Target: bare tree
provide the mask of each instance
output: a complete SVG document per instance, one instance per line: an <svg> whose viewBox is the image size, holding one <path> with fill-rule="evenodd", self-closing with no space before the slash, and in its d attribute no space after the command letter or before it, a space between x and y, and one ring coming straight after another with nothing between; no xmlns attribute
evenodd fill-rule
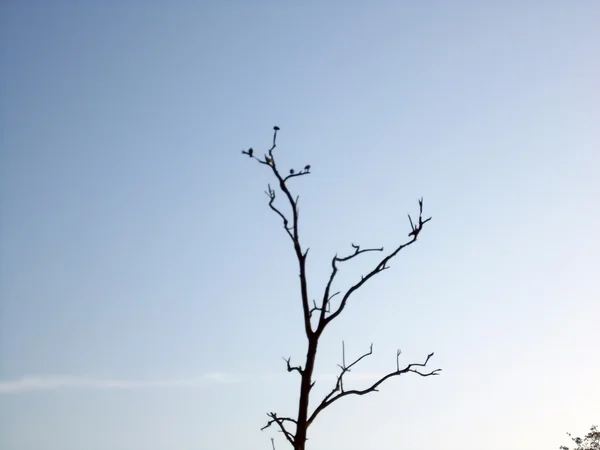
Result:
<svg viewBox="0 0 600 450"><path fill-rule="evenodd" d="M411 363L404 366L400 364L400 350L397 351L395 368L364 389L347 389L344 385L344 377L354 366L373 353L373 345L368 352L347 363L344 347L340 366L340 372L332 389L312 410L309 403L312 388L315 383L313 376L319 341L328 325L341 315L352 295L378 274L389 268L389 262L404 249L415 242L426 224L432 219L423 217L423 199L418 200L419 210L418 218L414 220L408 215L411 229L408 235L408 240L398 245L390 253L384 253L384 248L362 248L358 245L352 244L352 252L345 256L335 255L331 261L331 272L322 297L318 302L309 300L306 267L308 249L300 243L298 197L293 195L288 185L290 180L311 174L311 166L307 165L301 170L290 169L284 172L277 164L275 153L277 134L280 128L275 125L272 145L262 157L258 156L252 148L241 152L271 171L276 180L276 189L269 184L266 191L269 207L281 220L285 232L291 240L298 263L304 328L307 339L307 350L304 365L292 365L290 358L284 358L288 372L297 372L300 377L300 393L296 418L281 416L274 412L268 413L269 420L262 430L275 425L295 450L304 450L307 438L307 431L322 411L343 398L351 396L360 396L374 392L388 379L408 373L414 373L424 377L438 375L441 369L426 371L425 368L434 354L430 353L421 363ZM368 252L378 252L384 255L375 266L344 292L333 292L333 284L341 265ZM278 192L283 195L285 204L289 206L290 212L286 214L275 203ZM332 302L336 296L341 300Z"/></svg>

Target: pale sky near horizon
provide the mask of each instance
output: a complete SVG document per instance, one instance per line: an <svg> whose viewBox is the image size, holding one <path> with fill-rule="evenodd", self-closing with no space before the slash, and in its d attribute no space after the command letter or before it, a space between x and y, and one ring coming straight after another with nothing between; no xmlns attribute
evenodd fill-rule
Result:
<svg viewBox="0 0 600 450"><path fill-rule="evenodd" d="M310 295L321 295L332 255L349 251L351 242L389 249L408 237L407 213L416 214L419 196L433 219L420 238L354 298L340 319L324 334L317 370L316 399L330 387L340 359L342 338L349 356L361 354L374 342L374 354L355 371L351 386L364 387L381 373L394 368L396 348L402 348L402 363L419 362L432 350L431 367L444 369L440 377L405 376L388 381L377 394L343 400L326 411L310 431L308 448L328 450L546 450L568 442L565 433L584 434L591 424L600 424L600 176L600 3L596 1L502 1L247 2L8 1L0 4L0 447L4 450L266 450L275 436L278 450L289 447L275 430L260 431L268 411L294 416L297 375L286 373L282 356L301 363L304 349L294 256L278 219L267 207L268 170L240 154L242 148L268 149L274 124L281 127L277 150L279 166L299 168L311 163L312 174L291 183L300 198L302 240L309 247ZM370 255L342 269L339 289L345 288L377 260Z"/></svg>

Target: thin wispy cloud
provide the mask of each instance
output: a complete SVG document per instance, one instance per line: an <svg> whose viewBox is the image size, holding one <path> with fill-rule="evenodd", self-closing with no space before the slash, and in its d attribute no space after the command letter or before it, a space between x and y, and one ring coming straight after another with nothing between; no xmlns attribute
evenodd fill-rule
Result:
<svg viewBox="0 0 600 450"><path fill-rule="evenodd" d="M26 376L18 379L8 380L0 380L0 395L18 394L39 391L50 391L72 389L113 390L200 388L222 384L231 383L288 380L287 373L248 375L219 372L211 372L200 376L182 379L146 380L124 379L107 379L87 377L80 377L67 375L53 376ZM377 379L382 375L377 373L349 373L345 376L345 380L368 381ZM321 373L323 374L315 374L314 379L324 381L328 380L335 381L338 374Z"/></svg>
<svg viewBox="0 0 600 450"><path fill-rule="evenodd" d="M162 380L139 380L117 379L108 379L68 376L28 376L13 380L0 380L0 394L12 394L36 391L44 391L64 389L147 389L174 388L200 388L216 384L240 382L242 378L233 374L214 372L197 377L184 379Z"/></svg>

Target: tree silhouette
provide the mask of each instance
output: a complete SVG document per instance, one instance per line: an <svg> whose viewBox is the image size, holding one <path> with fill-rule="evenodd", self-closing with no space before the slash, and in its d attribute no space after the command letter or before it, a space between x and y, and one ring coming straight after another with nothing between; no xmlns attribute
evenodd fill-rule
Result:
<svg viewBox="0 0 600 450"><path fill-rule="evenodd" d="M570 433L566 433L577 446L571 450L600 450L600 431L598 431L598 427L594 425L595 426L591 426L590 430L587 435L583 438L577 437L573 437ZM560 446L560 450L570 450L570 448L566 446Z"/></svg>
<svg viewBox="0 0 600 450"><path fill-rule="evenodd" d="M284 231L291 241L298 264L304 328L307 339L307 350L304 365L292 365L291 358L284 359L288 372L296 372L300 378L300 388L297 414L295 418L282 416L274 412L267 413L269 419L262 430L275 425L295 450L305 450L308 430L323 410L345 397L360 396L374 392L388 379L408 373L414 373L423 377L438 375L441 369L426 371L425 368L434 354L430 353L422 362L401 366L400 359L401 351L397 350L395 368L364 389L347 389L344 384L344 376L359 363L374 352L372 344L367 352L352 361L346 361L345 348L343 348L339 374L330 392L324 396L316 406L310 409L311 390L315 383L313 376L319 341L324 331L344 310L351 296L379 273L389 268L389 263L405 248L415 243L425 225L432 217L423 219L423 199L418 199L419 213L415 222L409 214L410 231L408 234L409 240L397 245L390 253L384 253L384 248L362 248L358 245L351 244L353 250L346 256L335 255L331 261L331 273L324 289L322 297L319 301L309 301L306 265L309 249L301 244L299 228L298 197L293 195L288 185L291 179L311 174L311 166L306 164L302 170L281 170L277 164L275 153L277 134L280 129L275 125L273 136L272 145L262 157L257 157L252 147L241 152L270 170L276 181L276 189L269 184L266 191L269 207L281 219ZM333 285L341 265L354 259L367 252L378 252L384 255L375 266L346 290L333 292ZM276 204L277 192L283 195L285 203L289 206L290 212L286 214ZM334 303L336 297L341 300Z"/></svg>

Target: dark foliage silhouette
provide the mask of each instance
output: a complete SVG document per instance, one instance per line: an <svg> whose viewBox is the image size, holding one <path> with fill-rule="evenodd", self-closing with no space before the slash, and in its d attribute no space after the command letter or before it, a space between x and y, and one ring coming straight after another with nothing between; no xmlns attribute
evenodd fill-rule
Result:
<svg viewBox="0 0 600 450"><path fill-rule="evenodd" d="M576 447L571 448L566 446L560 446L560 450L600 450L600 431L598 431L598 427L594 425L591 427L589 432L582 438L578 437L574 437L569 433L567 433L571 440L575 443Z"/></svg>

